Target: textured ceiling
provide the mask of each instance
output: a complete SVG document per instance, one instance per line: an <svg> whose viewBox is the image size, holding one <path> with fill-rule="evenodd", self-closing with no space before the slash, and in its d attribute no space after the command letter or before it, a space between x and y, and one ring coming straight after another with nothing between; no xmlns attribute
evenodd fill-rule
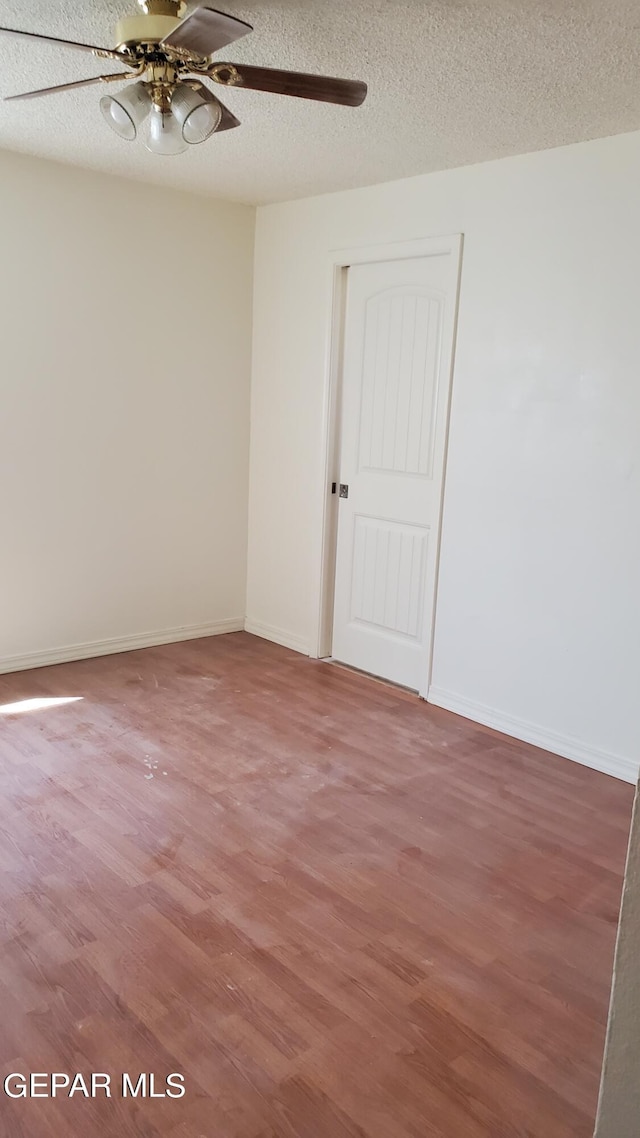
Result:
<svg viewBox="0 0 640 1138"><path fill-rule="evenodd" d="M640 4L635 0L251 0L208 0L254 25L254 33L219 54L227 60L326 73L367 80L370 95L362 108L352 109L240 90L224 92L224 100L244 125L169 159L149 154L140 142L125 143L110 132L99 115L98 102L105 88L90 88L26 102L0 104L0 147L226 198L259 203L369 184L640 128ZM135 0L0 0L0 24L111 46L115 22L122 16L139 12ZM88 55L0 36L0 91L4 95L101 73L111 67Z"/></svg>

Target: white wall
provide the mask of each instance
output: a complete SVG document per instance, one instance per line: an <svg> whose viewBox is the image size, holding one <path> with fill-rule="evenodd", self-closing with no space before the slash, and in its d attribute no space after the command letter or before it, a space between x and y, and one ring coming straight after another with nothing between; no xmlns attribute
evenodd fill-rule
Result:
<svg viewBox="0 0 640 1138"><path fill-rule="evenodd" d="M612 994L595 1138L637 1138L640 1128L640 797L636 794L629 846L615 961Z"/></svg>
<svg viewBox="0 0 640 1138"><path fill-rule="evenodd" d="M447 475L432 698L447 707L627 778L634 778L638 768L636 703L640 679L639 648L640 482L638 452L640 417L640 320L638 316L640 133L258 210L255 265L248 627L306 651L315 650L322 485L329 249L464 232L462 282Z"/></svg>
<svg viewBox="0 0 640 1138"><path fill-rule="evenodd" d="M254 211L248 207L217 202L5 153L0 155L0 333L0 671L45 660L88 654L126 642L148 642L240 625L244 616L252 270Z"/></svg>

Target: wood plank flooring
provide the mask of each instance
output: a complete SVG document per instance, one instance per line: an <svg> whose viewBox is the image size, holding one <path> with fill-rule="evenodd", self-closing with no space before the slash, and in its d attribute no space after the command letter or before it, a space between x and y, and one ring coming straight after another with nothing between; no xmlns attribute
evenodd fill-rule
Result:
<svg viewBox="0 0 640 1138"><path fill-rule="evenodd" d="M35 698L81 697L76 702L0 715L0 1073L110 1073L113 1098L9 1098L0 1091L0 1135L11 1138L590 1138L595 1108L632 793L629 786L425 705L415 697L328 664L313 662L245 633L0 677L0 706ZM184 1098L121 1098L123 1074L155 1073L157 1094L172 1071L186 1079Z"/></svg>

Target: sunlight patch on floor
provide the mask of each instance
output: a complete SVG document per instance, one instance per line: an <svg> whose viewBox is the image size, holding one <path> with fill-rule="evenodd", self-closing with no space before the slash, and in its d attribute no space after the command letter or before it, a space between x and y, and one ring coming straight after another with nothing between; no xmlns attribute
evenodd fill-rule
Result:
<svg viewBox="0 0 640 1138"><path fill-rule="evenodd" d="M67 697L47 697L31 698L8 704L0 705L0 715L10 715L33 711L41 710L79 701L85 698L80 696L71 696Z"/></svg>

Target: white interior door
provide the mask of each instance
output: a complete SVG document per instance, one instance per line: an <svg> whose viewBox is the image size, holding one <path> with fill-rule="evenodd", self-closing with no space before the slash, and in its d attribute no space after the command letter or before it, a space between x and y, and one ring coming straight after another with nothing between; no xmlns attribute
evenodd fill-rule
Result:
<svg viewBox="0 0 640 1138"><path fill-rule="evenodd" d="M429 256L351 266L348 271L343 359L340 474L339 505L332 656L339 661L426 694L429 676L458 273L458 249Z"/></svg>

